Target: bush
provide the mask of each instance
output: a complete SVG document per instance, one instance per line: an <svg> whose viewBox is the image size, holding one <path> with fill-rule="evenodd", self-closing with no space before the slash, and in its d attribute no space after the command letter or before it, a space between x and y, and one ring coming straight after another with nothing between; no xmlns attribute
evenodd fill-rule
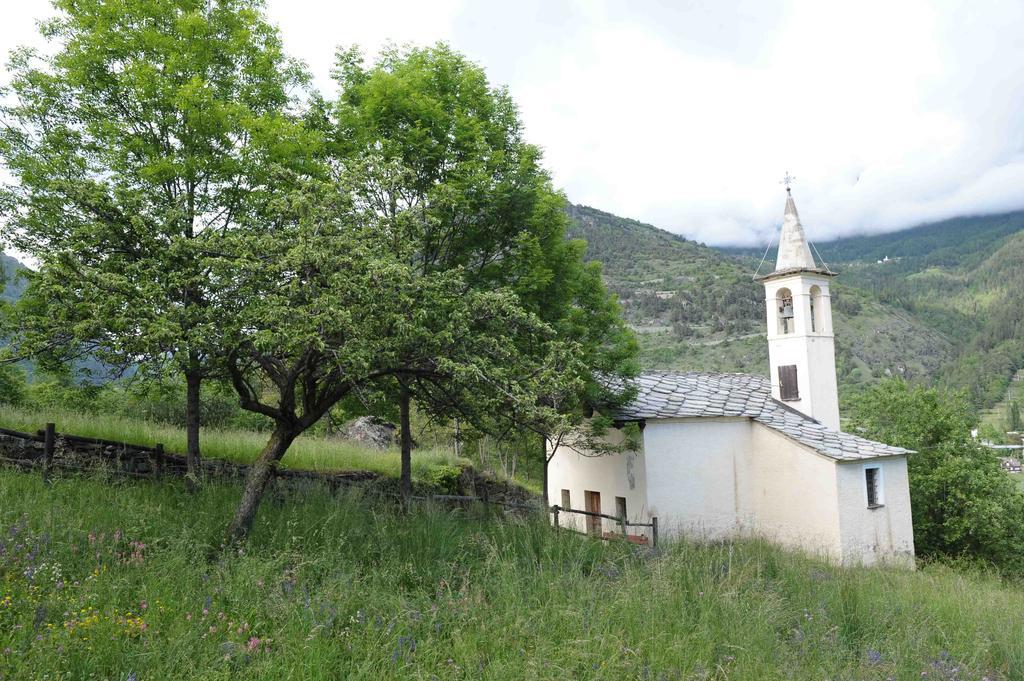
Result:
<svg viewBox="0 0 1024 681"><path fill-rule="evenodd" d="M0 404L20 406L24 403L26 395L26 381L24 372L14 365L4 365L0 364Z"/></svg>
<svg viewBox="0 0 1024 681"><path fill-rule="evenodd" d="M975 419L964 394L910 385L899 379L890 379L853 399L852 429L860 435L917 451L908 458L915 545L918 557L992 564L1006 575L1024 577L1024 531L1020 522L1024 515L1024 497L1015 483L1001 468L993 452L973 441L970 434Z"/></svg>

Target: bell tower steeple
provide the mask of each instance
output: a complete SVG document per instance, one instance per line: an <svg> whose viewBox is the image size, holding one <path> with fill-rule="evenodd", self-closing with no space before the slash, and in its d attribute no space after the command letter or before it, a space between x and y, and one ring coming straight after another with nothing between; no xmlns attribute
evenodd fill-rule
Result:
<svg viewBox="0 0 1024 681"><path fill-rule="evenodd" d="M786 188L787 196L778 249L778 256L774 272L757 278L765 286L767 315L767 335L773 396L835 430L840 428L834 342L829 284L835 273L815 261L801 223L790 188L787 174Z"/></svg>

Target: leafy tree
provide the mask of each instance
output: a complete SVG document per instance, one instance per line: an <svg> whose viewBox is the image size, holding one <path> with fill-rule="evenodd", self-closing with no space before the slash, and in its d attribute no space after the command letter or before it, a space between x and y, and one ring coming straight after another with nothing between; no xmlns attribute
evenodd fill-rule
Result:
<svg viewBox="0 0 1024 681"><path fill-rule="evenodd" d="M12 82L3 94L10 103L1 108L0 157L14 180L0 192L0 214L8 224L7 241L40 262L19 315L18 344L24 355L46 353L63 360L86 351L120 366L144 362L143 370L157 373L169 368L186 377L189 474L195 476L198 467L201 382L215 370L219 334L228 321L227 310L211 297L210 276L217 253L211 244L267 199L271 167L300 161L297 127L289 117L295 90L305 83L305 73L284 55L277 32L264 20L261 0L54 0L58 16L42 26L43 35L59 47L52 56L25 48L14 51L11 58Z"/></svg>
<svg viewBox="0 0 1024 681"><path fill-rule="evenodd" d="M506 90L490 86L483 70L443 44L428 48L388 49L368 68L355 49L339 53L337 73L341 93L334 109L336 128L334 151L341 165L357 169L364 181L357 185L357 209L389 236L390 251L423 278L445 271L459 272L466 286L479 292L508 287L525 307L553 328L559 337L576 343L576 393L561 390L573 381L560 383L557 396L538 394L536 415L545 414L544 423L526 420L523 414L481 409L473 395L421 375L395 374L385 382L399 400L403 434L402 489L410 493L411 460L408 427L409 401L416 399L423 409L439 417L456 416L492 433L532 428L547 436L554 427L551 416L578 413L585 394L606 392L593 376L630 373L636 347L615 302L603 287L599 265L583 265L584 242L566 240L568 222L565 199L552 188L549 176L540 165L541 151L524 140L518 110ZM419 367L425 360L421 346L399 363ZM515 351L527 354L550 349L528 340Z"/></svg>
<svg viewBox="0 0 1024 681"><path fill-rule="evenodd" d="M853 430L867 437L915 450L908 460L916 552L923 558L954 558L993 564L1008 574L1024 575L1024 533L1019 519L1024 516L1024 497L1013 480L1000 468L998 460L991 451L975 443L969 433L975 421L964 395L910 385L898 379L890 379L857 397L851 414Z"/></svg>
<svg viewBox="0 0 1024 681"><path fill-rule="evenodd" d="M537 409L535 396L575 375L573 344L563 342L506 287L485 291L469 288L458 269L422 273L408 263L418 244L410 241L396 250L387 244L392 235L355 211L346 184L313 181L282 197L249 233L228 234L222 247L233 256L222 261L214 279L232 288L224 293L243 302L228 367L243 408L273 419L274 429L267 444L249 471L242 500L228 533L233 540L248 535L263 493L291 442L340 400L389 378L442 386L458 396L473 395L473 404L492 412L526 413ZM540 351L521 352L528 341L547 348Z"/></svg>

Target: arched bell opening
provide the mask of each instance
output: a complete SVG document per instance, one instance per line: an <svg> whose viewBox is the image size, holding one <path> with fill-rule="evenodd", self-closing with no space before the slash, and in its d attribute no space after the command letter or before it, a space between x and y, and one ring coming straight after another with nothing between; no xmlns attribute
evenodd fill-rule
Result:
<svg viewBox="0 0 1024 681"><path fill-rule="evenodd" d="M778 323L778 334L783 335L793 333L795 328L795 317L793 297L792 292L787 288L780 288L777 293Z"/></svg>
<svg viewBox="0 0 1024 681"><path fill-rule="evenodd" d="M827 333L826 327L827 320L822 289L819 286L815 285L810 288L810 324L812 333Z"/></svg>

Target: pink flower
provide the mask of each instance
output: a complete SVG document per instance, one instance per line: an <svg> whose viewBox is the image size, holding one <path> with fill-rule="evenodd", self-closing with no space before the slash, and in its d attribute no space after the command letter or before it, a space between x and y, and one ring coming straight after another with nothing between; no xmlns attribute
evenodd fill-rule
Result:
<svg viewBox="0 0 1024 681"><path fill-rule="evenodd" d="M257 637L254 636L249 639L247 645L247 650L250 652L254 652L259 648L261 644L261 640Z"/></svg>
<svg viewBox="0 0 1024 681"><path fill-rule="evenodd" d="M148 606L147 602L145 601L141 601L140 606L140 607L142 610L146 610Z"/></svg>

